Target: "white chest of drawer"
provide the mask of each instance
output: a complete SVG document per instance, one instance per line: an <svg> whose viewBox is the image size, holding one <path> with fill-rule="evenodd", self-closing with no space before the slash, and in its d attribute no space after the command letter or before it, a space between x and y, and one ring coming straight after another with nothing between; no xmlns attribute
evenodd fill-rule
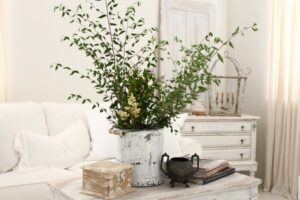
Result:
<svg viewBox="0 0 300 200"><path fill-rule="evenodd" d="M256 144L257 122L260 117L247 115L243 115L240 117L206 116L188 116L181 131L183 137L190 137L198 141L203 146L203 157L207 157L222 158L228 160L232 166L236 168L237 171L249 171L250 175L254 176L257 170L256 153Z"/></svg>

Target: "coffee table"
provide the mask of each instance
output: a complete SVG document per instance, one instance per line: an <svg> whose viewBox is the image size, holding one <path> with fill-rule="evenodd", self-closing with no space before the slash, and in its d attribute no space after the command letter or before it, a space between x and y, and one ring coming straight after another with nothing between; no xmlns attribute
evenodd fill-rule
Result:
<svg viewBox="0 0 300 200"><path fill-rule="evenodd" d="M261 180L256 178L236 173L229 176L206 185L200 185L190 184L190 188L186 188L184 185L178 184L174 188L170 188L167 179L163 185L154 187L142 188L135 188L135 191L124 196L113 199L116 200L258 200L258 185L261 184ZM81 194L82 186L82 179L78 178L76 179L72 179L56 182L52 182L48 183L51 189L52 200L99 200L101 199L91 196Z"/></svg>

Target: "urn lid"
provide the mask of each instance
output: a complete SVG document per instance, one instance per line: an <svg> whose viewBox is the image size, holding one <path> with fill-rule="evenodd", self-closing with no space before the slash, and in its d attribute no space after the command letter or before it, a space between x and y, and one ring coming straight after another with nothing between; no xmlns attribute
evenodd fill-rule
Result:
<svg viewBox="0 0 300 200"><path fill-rule="evenodd" d="M92 172L99 173L106 173L115 174L125 171L123 170L128 170L132 168L132 166L128 164L120 163L109 161L103 161L99 162L85 166L82 168L85 170L94 171Z"/></svg>

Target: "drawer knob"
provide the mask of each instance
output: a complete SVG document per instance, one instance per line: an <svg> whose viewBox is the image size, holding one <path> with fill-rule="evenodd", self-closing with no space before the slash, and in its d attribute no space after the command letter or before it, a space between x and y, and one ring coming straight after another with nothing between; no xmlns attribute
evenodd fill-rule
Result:
<svg viewBox="0 0 300 200"><path fill-rule="evenodd" d="M244 155L242 152L240 155L241 159L243 159Z"/></svg>
<svg viewBox="0 0 300 200"><path fill-rule="evenodd" d="M240 141L242 146L243 144L244 146L244 139L242 139Z"/></svg>
<svg viewBox="0 0 300 200"><path fill-rule="evenodd" d="M244 132L245 127L243 124L241 127L242 132L243 130Z"/></svg>
<svg viewBox="0 0 300 200"><path fill-rule="evenodd" d="M191 126L191 131L194 132L195 128L194 126Z"/></svg>

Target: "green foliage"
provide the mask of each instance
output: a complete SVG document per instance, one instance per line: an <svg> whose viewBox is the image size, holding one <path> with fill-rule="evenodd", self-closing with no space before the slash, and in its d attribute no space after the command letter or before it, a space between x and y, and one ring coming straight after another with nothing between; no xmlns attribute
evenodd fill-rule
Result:
<svg viewBox="0 0 300 200"><path fill-rule="evenodd" d="M62 41L68 42L69 45L77 48L93 61L93 66L82 72L58 63L51 66L56 70L61 69L69 71L69 76L77 76L83 79L88 79L98 94L102 97L104 102L110 102L111 115L107 118L114 123L116 128L129 129L151 129L167 127L171 127L172 120L181 113L188 104L197 99L198 94L207 90L210 84L218 84L219 80L209 72L209 64L215 56L223 62L223 58L219 52L224 46L228 45L233 48L232 38L245 32L249 29L257 30L256 23L241 30L237 28L226 42L210 33L206 36L202 42L189 48L181 46L182 59L173 62L179 70L177 76L169 80L157 76L156 71L159 64L163 59L159 56L159 52L167 51L168 41L158 40L157 36L158 30L154 28L145 28L145 19L136 17L136 10L141 5L139 1L128 7L122 15L118 11L118 2L114 0L86 0L84 4L80 4L73 10L61 4L53 9L60 13L63 18L67 18L70 24L75 24L80 27L76 33L63 37ZM93 109L97 109L101 112L106 111L99 102L83 97L78 94L71 94L68 98L86 103L90 103ZM181 43L176 37L174 42Z"/></svg>

